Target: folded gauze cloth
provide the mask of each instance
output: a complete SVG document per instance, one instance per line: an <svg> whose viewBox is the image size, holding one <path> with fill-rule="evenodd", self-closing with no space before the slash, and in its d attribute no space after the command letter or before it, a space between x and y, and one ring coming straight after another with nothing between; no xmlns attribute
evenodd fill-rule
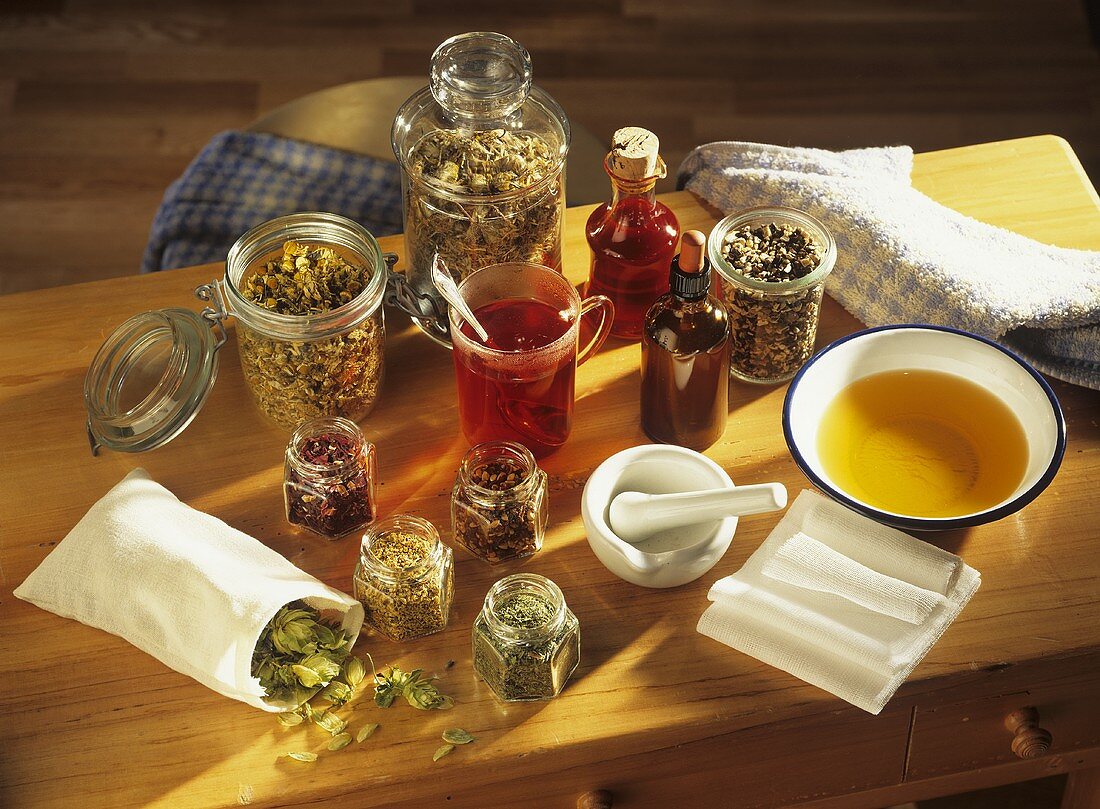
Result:
<svg viewBox="0 0 1100 809"><path fill-rule="evenodd" d="M188 507L141 469L135 469L99 500L15 591L15 596L57 614L118 635L175 670L189 676L217 692L269 712L296 706L268 702L257 678L251 675L252 654L263 628L282 606L298 599L319 610L333 610L342 614L342 627L355 642L363 623L364 609L356 600L320 582L253 538L211 516Z"/></svg>
<svg viewBox="0 0 1100 809"><path fill-rule="evenodd" d="M958 615L980 584L980 575L956 555L868 519L812 491L803 491L761 546L736 573L715 583L707 596L712 602L699 621L697 631L821 688L876 715Z"/></svg>
<svg viewBox="0 0 1100 809"><path fill-rule="evenodd" d="M1053 377L1100 390L1100 253L1049 246L962 215L931 200L909 184L913 151L907 147L873 148L839 152L738 142L718 142L697 147L680 166L679 184L729 214L760 205L782 205L804 210L821 220L837 242L838 260L825 288L852 314L870 326L915 322L952 326L1000 341Z"/></svg>

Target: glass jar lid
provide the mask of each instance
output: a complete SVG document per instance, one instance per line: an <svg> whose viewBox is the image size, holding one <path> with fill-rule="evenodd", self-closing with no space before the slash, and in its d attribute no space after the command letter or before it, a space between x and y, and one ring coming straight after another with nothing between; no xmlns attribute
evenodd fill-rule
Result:
<svg viewBox="0 0 1100 809"><path fill-rule="evenodd" d="M491 32L472 32L451 37L438 47L431 59L429 84L410 96L398 110L391 129L391 145L406 180L425 185L444 199L474 202L514 198L539 192L554 185L564 167L570 141L570 126L563 109L549 94L533 83L530 55L521 44L503 34ZM554 161L537 182L527 186L521 184L509 191L463 191L452 183L417 169L418 147L426 137L440 130L452 131L466 137L479 130L499 130L536 136L548 146Z"/></svg>
<svg viewBox="0 0 1100 809"><path fill-rule="evenodd" d="M133 316L118 327L105 341L93 359L86 374L84 388L88 435L93 454L101 447L124 452L140 452L162 446L188 426L204 404L217 376L217 351L227 338L221 323L225 313L209 306L200 313L181 308L171 308L146 312ZM207 285L196 291L200 298L212 300L218 293Z"/></svg>
<svg viewBox="0 0 1100 809"><path fill-rule="evenodd" d="M456 118L502 120L519 108L528 98L532 85L532 68L530 55L519 43L504 35L493 32L472 32L451 37L437 48L431 59L430 87L432 95L441 107Z"/></svg>

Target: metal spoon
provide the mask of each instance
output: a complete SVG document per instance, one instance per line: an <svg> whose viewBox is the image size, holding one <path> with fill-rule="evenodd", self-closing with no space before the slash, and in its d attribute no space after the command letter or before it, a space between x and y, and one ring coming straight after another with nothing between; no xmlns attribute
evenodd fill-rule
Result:
<svg viewBox="0 0 1100 809"><path fill-rule="evenodd" d="M455 308L464 320L469 323L482 341L488 346L489 336L463 298L444 261L437 252L433 258L431 277L434 285L451 307Z"/></svg>

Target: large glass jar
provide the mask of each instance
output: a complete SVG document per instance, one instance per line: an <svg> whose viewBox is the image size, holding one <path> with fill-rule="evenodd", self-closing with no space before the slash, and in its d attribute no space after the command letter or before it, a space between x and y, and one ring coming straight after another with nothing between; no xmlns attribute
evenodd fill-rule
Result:
<svg viewBox="0 0 1100 809"><path fill-rule="evenodd" d="M765 384L775 384L791 379L813 354L825 281L836 263L837 249L833 239L820 220L796 209L759 207L725 217L715 227L708 238L708 257L721 277L721 286L730 321L730 378ZM802 264L779 257L799 252L806 257ZM798 251L790 247L792 240L800 246Z"/></svg>
<svg viewBox="0 0 1100 809"><path fill-rule="evenodd" d="M319 416L341 416L355 421L368 414L376 402L384 377L384 317L382 304L387 282L386 264L375 238L355 222L335 214L314 212L279 217L257 226L238 239L228 254L224 286L227 309L236 317L240 358L244 376L260 410L283 428L294 430L303 422ZM267 307L278 301L255 302L256 276L267 272L272 279L282 266L292 271L297 262L310 272L312 262L325 260L320 248L330 248L339 259L357 270L362 280L350 288L355 291L346 302L325 311L289 315Z"/></svg>
<svg viewBox="0 0 1100 809"><path fill-rule="evenodd" d="M295 431L286 448L284 478L284 502L287 521L330 539L335 539L364 528L375 519L375 446L366 439L355 423L341 417L322 417L305 422Z"/></svg>
<svg viewBox="0 0 1100 809"><path fill-rule="evenodd" d="M558 695L579 663L580 651L580 632L578 619L568 608L561 590L551 580L536 574L519 573L503 578L490 588L472 631L473 660L476 671L500 699L507 701L529 701L550 699Z"/></svg>
<svg viewBox="0 0 1100 809"><path fill-rule="evenodd" d="M359 561L354 574L354 595L364 606L366 623L391 640L402 641L438 632L446 628L454 590L453 553L441 540L434 526L426 520L410 515L397 515L375 523L363 536Z"/></svg>
<svg viewBox="0 0 1100 809"><path fill-rule="evenodd" d="M392 147L402 170L404 221L408 280L415 292L437 304L418 321L422 327L438 336L447 334L446 308L429 278L434 254L441 255L457 282L486 265L508 262L530 262L561 270L561 238L565 203L564 170L570 135L568 122L560 106L532 82L531 57L520 44L506 36L488 31L457 35L442 43L431 57L430 84L409 98L398 111L391 133Z"/></svg>
<svg viewBox="0 0 1100 809"><path fill-rule="evenodd" d="M459 469L452 493L451 512L454 541L472 554L493 564L529 556L541 549L548 513L547 476L538 466L530 450L521 444L507 441L492 441L476 445L467 452Z"/></svg>

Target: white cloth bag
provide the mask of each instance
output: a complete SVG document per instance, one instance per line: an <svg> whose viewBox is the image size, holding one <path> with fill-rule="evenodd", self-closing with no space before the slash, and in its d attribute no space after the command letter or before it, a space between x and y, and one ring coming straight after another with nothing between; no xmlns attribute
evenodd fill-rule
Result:
<svg viewBox="0 0 1100 809"><path fill-rule="evenodd" d="M355 641L363 624L364 610L356 600L320 582L253 538L204 513L188 507L141 469L135 469L98 501L13 594L48 611L118 635L175 670L185 674L217 692L266 711L278 712L294 705L267 703L258 679L250 675L252 654L263 628L283 605L298 599L319 610L335 610L342 614L342 627Z"/></svg>

